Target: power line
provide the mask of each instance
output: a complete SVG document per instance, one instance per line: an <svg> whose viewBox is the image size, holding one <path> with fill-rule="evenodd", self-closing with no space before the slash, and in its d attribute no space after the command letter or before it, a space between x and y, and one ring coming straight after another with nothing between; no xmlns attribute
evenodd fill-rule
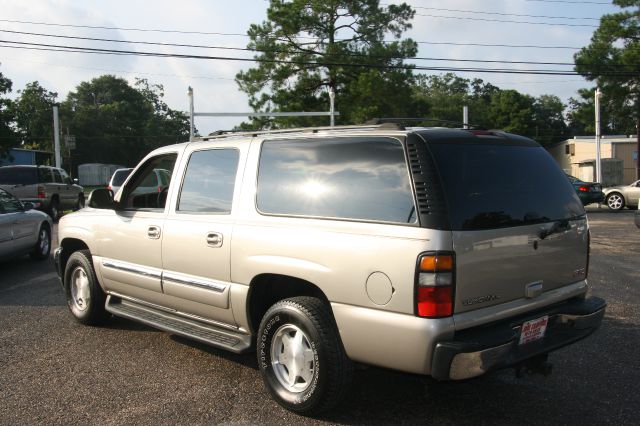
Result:
<svg viewBox="0 0 640 426"><path fill-rule="evenodd" d="M0 19L0 22L17 23L31 25L37 25L63 27L93 29L102 29L124 31L153 32L165 33L188 34L210 35L229 36L237 36L248 37L248 34L215 32L190 31L159 29L131 28L119 27L94 26L86 25L65 24L14 20L4 19ZM472 43L448 42L416 41L417 44L436 45L470 46L479 47L494 47L517 48L554 49L560 49L579 50L583 47L569 46L528 45L492 44ZM393 41L382 41L385 43L389 43Z"/></svg>
<svg viewBox="0 0 640 426"><path fill-rule="evenodd" d="M526 0L524 1L535 2L560 3L571 4L584 4L605 5L609 5L613 4L611 2L591 1L581 1L561 0Z"/></svg>
<svg viewBox="0 0 640 426"><path fill-rule="evenodd" d="M21 46L33 46L57 49L67 52L71 50L75 53L114 54L122 54L134 56L141 56L171 58L251 62L302 65L325 67L329 66L355 68L384 69L409 70L448 71L465 72L488 73L523 74L552 75L580 75L576 72L564 70L526 69L520 69L506 68L502 69L486 68L433 67L409 65L393 65L329 62L307 61L300 61L269 59L244 58L217 56L177 54L173 53L149 52L129 51L110 49L87 48L74 46L56 45L0 40L0 43L17 44ZM636 75L635 73L619 72L601 72L600 75L619 76L623 77Z"/></svg>
<svg viewBox="0 0 640 426"><path fill-rule="evenodd" d="M466 20L486 22L513 23L519 24L536 25L554 26L577 27L583 27L598 28L598 25L584 24L554 23L541 22L521 21L501 19L481 18L467 17L449 16L426 14L417 14L416 12L416 16L450 19L461 20Z"/></svg>
<svg viewBox="0 0 640 426"><path fill-rule="evenodd" d="M584 17L557 16L543 15L519 14L512 13L490 12L475 10L450 9L446 8L427 7L411 5L409 6L415 9L432 10L449 12L470 13L485 15L510 16L519 17L535 18L552 19L575 20L592 20L599 21L600 18Z"/></svg>
<svg viewBox="0 0 640 426"><path fill-rule="evenodd" d="M128 44L136 44L162 46L226 50L256 52L271 53L280 53L285 52L282 50L267 50L243 48L224 46L202 45L169 43L161 42L135 41L89 37L71 36L52 34L7 30L0 29L0 32L47 37L91 41L95 41ZM547 62L525 61L484 60L478 59L459 59L428 57L418 57L414 56L410 57L402 56L374 56L354 53L338 54L333 55L320 52L314 52L313 54L326 57L337 56L344 56L370 58L395 59L406 59L436 61L466 62L489 63L519 64L536 65L548 65L573 66L574 62Z"/></svg>
<svg viewBox="0 0 640 426"><path fill-rule="evenodd" d="M42 65L72 69L78 69L116 73L136 75L161 76L162 77L187 78L192 79L219 80L235 81L235 79L226 77L202 76L184 75L164 73L153 73L112 69L89 67L56 64L39 61L33 61L8 57L4 57L3 59L12 61L23 62L28 62ZM19 48L18 46L1 46L12 48L12 47ZM45 49L51 51L59 51L52 49ZM76 51L70 50L67 52L74 52ZM36 49L39 50L46 50L44 49Z"/></svg>

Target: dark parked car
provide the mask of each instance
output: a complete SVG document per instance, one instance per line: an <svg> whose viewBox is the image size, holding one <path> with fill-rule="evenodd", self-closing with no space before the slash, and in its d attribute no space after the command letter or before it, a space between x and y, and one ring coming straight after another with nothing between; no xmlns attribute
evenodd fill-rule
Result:
<svg viewBox="0 0 640 426"><path fill-rule="evenodd" d="M84 192L82 187L73 183L64 169L46 166L17 165L0 167L0 189L4 189L22 201L32 203L33 207L46 212L56 221L62 211L68 209L78 210L84 206Z"/></svg>
<svg viewBox="0 0 640 426"><path fill-rule="evenodd" d="M23 203L7 192L0 188L0 260L28 254L35 260L43 260L49 257L51 241L52 220L46 213L32 210L32 203Z"/></svg>
<svg viewBox="0 0 640 426"><path fill-rule="evenodd" d="M594 203L601 203L604 199L604 194L602 191L602 187L600 183L589 182L585 182L571 175L567 175L583 205L587 206L586 205Z"/></svg>

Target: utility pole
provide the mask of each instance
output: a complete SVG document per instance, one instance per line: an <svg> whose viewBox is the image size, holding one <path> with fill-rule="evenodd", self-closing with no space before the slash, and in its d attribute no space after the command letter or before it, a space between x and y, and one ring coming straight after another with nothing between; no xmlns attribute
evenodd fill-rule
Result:
<svg viewBox="0 0 640 426"><path fill-rule="evenodd" d="M60 139L59 118L59 105L55 104L53 107L54 134L54 143L55 165L59 169L61 166Z"/></svg>
<svg viewBox="0 0 640 426"><path fill-rule="evenodd" d="M469 109L467 105L463 106L463 127L464 129L468 129L469 127L469 119L468 115L469 113Z"/></svg>
<svg viewBox="0 0 640 426"><path fill-rule="evenodd" d="M330 109L330 126L334 128L335 122L334 111L335 111L334 107L335 99L335 93L334 89L330 85L329 89Z"/></svg>
<svg viewBox="0 0 640 426"><path fill-rule="evenodd" d="M193 94L193 90L191 86L188 87L189 105L190 127L190 136L189 140L192 141L194 138L194 105Z"/></svg>
<svg viewBox="0 0 640 426"><path fill-rule="evenodd" d="M595 93L595 122L596 154L596 182L602 183L601 166L601 128L600 105L600 100L602 93L597 86Z"/></svg>

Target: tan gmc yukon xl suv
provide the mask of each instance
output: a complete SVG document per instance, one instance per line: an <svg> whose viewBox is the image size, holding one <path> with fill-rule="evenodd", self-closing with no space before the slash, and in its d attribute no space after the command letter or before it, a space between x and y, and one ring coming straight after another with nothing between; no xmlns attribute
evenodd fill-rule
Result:
<svg viewBox="0 0 640 426"><path fill-rule="evenodd" d="M93 192L85 209L61 218L56 263L72 315L83 324L98 324L114 314L235 352L255 351L266 386L276 401L294 412L312 414L331 408L345 396L355 362L431 376L438 380L467 379L498 368L514 367L528 371L548 372L547 353L586 337L600 326L606 302L588 295L589 229L584 208L561 169L541 146L529 139L497 131L414 128L386 124L213 136L153 151L137 166L115 196L105 188ZM138 188L156 168L171 171L170 185L146 193Z"/></svg>

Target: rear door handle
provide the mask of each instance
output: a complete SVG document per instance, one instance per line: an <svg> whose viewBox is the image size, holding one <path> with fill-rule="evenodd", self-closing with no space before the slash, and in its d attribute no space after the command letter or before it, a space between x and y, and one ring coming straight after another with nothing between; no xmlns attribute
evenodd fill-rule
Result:
<svg viewBox="0 0 640 426"><path fill-rule="evenodd" d="M221 233L215 232L208 232L206 236L206 242L208 246L216 248L222 246L223 242L223 236Z"/></svg>
<svg viewBox="0 0 640 426"><path fill-rule="evenodd" d="M147 234L149 239L159 239L161 235L161 231L160 227L153 225L154 226L149 226Z"/></svg>

